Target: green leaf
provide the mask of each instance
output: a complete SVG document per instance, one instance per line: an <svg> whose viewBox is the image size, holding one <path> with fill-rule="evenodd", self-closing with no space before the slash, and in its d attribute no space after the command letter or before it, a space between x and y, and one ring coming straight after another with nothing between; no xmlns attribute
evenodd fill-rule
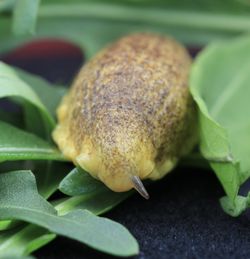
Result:
<svg viewBox="0 0 250 259"><path fill-rule="evenodd" d="M61 153L54 147L45 141L34 135L21 130L10 125L6 123L0 121L0 133L1 131L0 140L0 162L6 161L17 160L59 160L63 161L65 159Z"/></svg>
<svg viewBox="0 0 250 259"><path fill-rule="evenodd" d="M98 50L106 44L125 34L141 31L149 31L171 35L177 39L187 44L196 46L203 45L216 39L225 39L233 37L249 31L250 21L249 17L250 11L250 6L242 1L230 0L226 1L207 0L200 2L199 0L193 1L153 1L95 1L83 1L79 0L69 1L55 1L42 1L38 14L38 26L36 34L37 38L45 37L62 38L74 42L84 50L85 56L90 57ZM0 38L2 39L0 51L6 51L32 39L28 36L16 38L12 38L9 28L11 24L11 17L3 17L0 21Z"/></svg>
<svg viewBox="0 0 250 259"><path fill-rule="evenodd" d="M83 242L91 247L104 252L119 256L130 256L138 254L138 245L136 241L123 226L108 219L98 217L86 210L75 210L65 215L60 217L60 220L53 220L47 223L48 228L54 232L74 239Z"/></svg>
<svg viewBox="0 0 250 259"><path fill-rule="evenodd" d="M28 254L46 244L54 239L56 235L50 233L46 230L34 225L28 225L19 231L19 230L6 237L1 241L0 237L0 255L3 248L5 253L9 253L13 255L19 256ZM28 167L35 167L35 175L38 189L40 194L45 198L49 197L56 191L59 184L62 179L66 174L68 170L66 165L61 163L40 161ZM2 220L0 223L0 230L11 229L17 225L21 225L19 221L7 220Z"/></svg>
<svg viewBox="0 0 250 259"><path fill-rule="evenodd" d="M69 212L76 209L81 209L88 210L97 215L102 214L110 210L116 206L130 195L131 195L131 192L123 193L115 193L107 189L102 189L102 190L83 195L78 196L53 202L53 204L57 204L55 207L59 215L64 215ZM14 233L10 234L2 239L0 234L0 255L2 253L19 256L28 254L34 251L43 246L54 239L55 235L50 233L46 230L40 227L33 225L28 225Z"/></svg>
<svg viewBox="0 0 250 259"><path fill-rule="evenodd" d="M56 215L57 213L53 206L50 204L43 198L39 195L37 190L36 181L34 175L29 171L21 170L23 171L14 171L0 174L0 187L1 185L0 194L0 210L4 210L6 207L6 212L1 213L1 219L12 219L8 217L4 218L3 214L10 214L11 210L15 211L23 217L30 216L34 215L40 212L47 213L47 214Z"/></svg>
<svg viewBox="0 0 250 259"><path fill-rule="evenodd" d="M136 241L131 235L123 226L108 219L98 217L86 210L75 210L63 216L57 216L56 210L45 200L39 195L36 188L35 179L31 172L26 171L12 172L0 174L0 186L3 186L0 190L0 219L18 219L38 225L47 229L52 232L80 241L93 248L110 254L124 256L130 256L138 253L138 245Z"/></svg>
<svg viewBox="0 0 250 259"><path fill-rule="evenodd" d="M66 92L67 89L58 85L53 85L48 82L40 77L31 74L16 68L15 67L15 72L19 78L26 82L30 87L34 91L41 101L46 108L55 119L56 115L56 109L61 99ZM51 129L44 120L43 115L38 108L33 105L29 103L25 103L23 106L24 109L26 129L30 132L34 133L39 136L45 139L51 140Z"/></svg>
<svg viewBox="0 0 250 259"><path fill-rule="evenodd" d="M205 158L209 160L211 165L222 184L231 202L234 206L235 211L240 211L242 207L238 201L242 198L236 197L241 184L245 182L250 176L250 162L249 158L250 152L250 120L247 111L250 110L250 101L249 103L250 89L249 85L250 79L250 62L247 54L250 50L250 37L246 36L230 41L224 41L212 44L205 49L196 59L192 68L190 80L191 90L193 96L199 107L200 143L201 152Z"/></svg>
<svg viewBox="0 0 250 259"><path fill-rule="evenodd" d="M86 209L92 212L97 215L101 214L111 209L118 204L127 198L132 194L132 191L120 193L116 193L107 188L103 183L97 180L92 177L86 172L80 168L75 168L62 180L59 186L59 190L66 194L70 196L75 196L59 203L56 208L60 214L64 214L74 209Z"/></svg>
<svg viewBox="0 0 250 259"><path fill-rule="evenodd" d="M17 0L14 7L13 18L13 31L14 33L19 35L28 33L33 34L35 30L35 27L38 10L40 2L40 0Z"/></svg>
<svg viewBox="0 0 250 259"><path fill-rule="evenodd" d="M49 232L45 229L31 224L24 227L20 227L17 229L6 231L0 235L0 258L7 257L11 258L24 256L29 254L36 250L45 245L49 242L55 239L56 235Z"/></svg>
<svg viewBox="0 0 250 259"><path fill-rule="evenodd" d="M110 190L106 189L101 189L87 194L76 196L66 199L64 199L58 203L55 207L60 215L63 215L75 209L84 209L88 210L97 215L103 214L104 213L110 210L129 197L134 192L128 192L116 193Z"/></svg>
<svg viewBox="0 0 250 259"><path fill-rule="evenodd" d="M26 101L30 103L39 109L39 110L44 117L44 119L50 128L54 128L55 122L53 118L34 91L32 89L28 84L19 78L13 69L2 62L0 62L0 98L7 97L20 97Z"/></svg>
<svg viewBox="0 0 250 259"><path fill-rule="evenodd" d="M8 123L14 126L21 128L23 128L23 121L22 114L20 112L16 112L1 110L0 108L0 121L3 121Z"/></svg>
<svg viewBox="0 0 250 259"><path fill-rule="evenodd" d="M0 221L0 231L12 228L17 225L16 224L16 223L10 220L4 220Z"/></svg>
<svg viewBox="0 0 250 259"><path fill-rule="evenodd" d="M15 3L17 0L2 0L0 3L0 12L3 11L7 11L13 9L13 7Z"/></svg>
<svg viewBox="0 0 250 259"><path fill-rule="evenodd" d="M46 108L55 119L56 115L56 109L61 99L66 92L67 88L56 85L53 85L38 76L33 75L24 71L20 69L15 68L15 71L19 78L28 83L30 87L39 97L41 101ZM24 108L26 129L30 132L34 133L39 136L46 139L51 140L51 129L44 120L43 116L38 108L33 105L29 103L25 103L23 106Z"/></svg>
<svg viewBox="0 0 250 259"><path fill-rule="evenodd" d="M233 202L226 196L221 198L220 201L220 203L224 211L228 214L234 217L236 217L238 216L248 208L250 208L250 192L249 192L247 197L242 196L238 195Z"/></svg>
<svg viewBox="0 0 250 259"><path fill-rule="evenodd" d="M13 171L22 169L33 168L35 176L39 193L45 198L48 199L57 189L60 182L65 176L68 172L68 165L64 163L52 161L15 161L15 163L13 161L1 164L0 171L7 171L11 170ZM4 220L0 222L0 230L12 229L18 225L21 225L19 221ZM27 242L30 239L26 238Z"/></svg>
<svg viewBox="0 0 250 259"><path fill-rule="evenodd" d="M60 102L62 98L65 94L67 90L67 88L59 85L52 84L47 81L41 77L27 72L18 68L14 68L15 72L18 77L29 85L39 98L48 111L55 117L55 113L56 109Z"/></svg>
<svg viewBox="0 0 250 259"><path fill-rule="evenodd" d="M24 240L23 244L21 247L25 249L23 251L22 253L26 255L28 255L35 251L44 246L55 239L56 237L56 235L48 232L48 231L43 228L40 228L34 225L30 225L23 230L26 230L22 232L23 236L22 235L22 240ZM27 241L26 236L28 235L30 239L30 241L27 245ZM19 244L17 248L21 248ZM18 238L20 238L20 235L18 235Z"/></svg>
<svg viewBox="0 0 250 259"><path fill-rule="evenodd" d="M54 161L29 161L33 163L28 167L32 169L35 176L39 193L40 194L45 198L47 199L58 189L58 185L67 174L72 165L69 165L65 163Z"/></svg>
<svg viewBox="0 0 250 259"><path fill-rule="evenodd" d="M25 126L24 129L28 132L35 134L37 136L50 142L52 142L51 137L51 127L48 127L48 125L44 120L43 113L42 115L40 111L38 108L27 102L26 102L22 104L24 121Z"/></svg>
<svg viewBox="0 0 250 259"><path fill-rule="evenodd" d="M85 171L80 168L74 168L61 182L59 186L59 190L65 194L70 196L74 196L91 193L91 192L95 192L99 190L106 189L103 183L97 180L92 177Z"/></svg>

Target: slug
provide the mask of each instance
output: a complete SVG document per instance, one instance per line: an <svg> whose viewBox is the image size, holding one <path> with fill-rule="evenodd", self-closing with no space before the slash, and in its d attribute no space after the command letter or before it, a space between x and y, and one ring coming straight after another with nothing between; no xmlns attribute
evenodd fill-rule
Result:
<svg viewBox="0 0 250 259"><path fill-rule="evenodd" d="M138 33L124 37L105 48L82 67L68 93L63 99L57 110L58 123L53 133L53 138L64 155L112 190L118 192L128 191L134 187L144 198L150 198L142 183L143 179L160 179L174 168L180 158L192 150L197 141L196 126L196 110L188 88L188 77L191 64L191 59L185 48L173 39L149 33Z"/></svg>

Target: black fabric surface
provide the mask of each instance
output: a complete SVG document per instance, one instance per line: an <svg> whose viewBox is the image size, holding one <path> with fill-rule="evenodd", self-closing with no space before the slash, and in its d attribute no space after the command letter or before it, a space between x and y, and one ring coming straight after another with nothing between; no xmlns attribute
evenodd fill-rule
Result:
<svg viewBox="0 0 250 259"><path fill-rule="evenodd" d="M147 201L142 198L138 195L135 195L120 205L110 212L104 215L105 216L121 223L127 227L139 242L140 248L140 254L136 258L177 258L175 259L185 258L250 258L250 214L248 213L238 218L233 218L225 214L222 210L218 202L218 198L222 196L223 192L216 178L212 172L195 169L182 168L174 171L162 180L147 188L152 197ZM62 238L58 239L34 254L39 258L110 258L85 247L79 243Z"/></svg>
<svg viewBox="0 0 250 259"><path fill-rule="evenodd" d="M147 201L142 198L138 195L133 196L118 206L110 212L105 214L104 216L119 222L126 226L137 239L140 246L140 254L133 258L174 258L178 259L183 258L250 258L250 211L237 218L233 218L225 214L222 210L218 201L219 197L223 196L223 191L217 179L212 171L206 171L195 168L179 168L161 180L148 187L151 198ZM80 66L81 60L75 59L62 59L55 61L44 57L39 61L30 59L29 62L25 61L25 65L20 60L8 62L23 67L28 70L35 71L54 82L64 82L69 80ZM64 238L60 237L33 254L38 258L66 258L113 258L90 249L80 243ZM250 190L250 182L244 187ZM60 67L62 68L61 73L58 72Z"/></svg>

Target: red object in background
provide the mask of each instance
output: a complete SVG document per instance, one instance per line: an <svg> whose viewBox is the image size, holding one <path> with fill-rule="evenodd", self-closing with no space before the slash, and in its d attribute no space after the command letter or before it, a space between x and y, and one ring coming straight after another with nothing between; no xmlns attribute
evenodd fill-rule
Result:
<svg viewBox="0 0 250 259"><path fill-rule="evenodd" d="M84 56L80 48L73 44L59 39L40 39L25 44L15 49L10 52L3 54L0 59L9 65L16 66L34 74L40 75L44 77L48 80L52 82L64 84L69 84L76 73L82 64L84 59Z"/></svg>
<svg viewBox="0 0 250 259"><path fill-rule="evenodd" d="M12 60L21 59L27 59L42 57L47 57L51 56L55 57L66 56L77 57L82 56L82 52L81 51L78 47L71 43L67 42L63 40L55 39L42 39L40 40L35 40L27 43L19 47L8 53L3 55L3 59L10 61Z"/></svg>

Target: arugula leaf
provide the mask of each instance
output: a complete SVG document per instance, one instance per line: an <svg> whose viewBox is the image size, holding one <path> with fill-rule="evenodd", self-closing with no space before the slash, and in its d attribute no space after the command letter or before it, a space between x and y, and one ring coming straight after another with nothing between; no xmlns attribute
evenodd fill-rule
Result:
<svg viewBox="0 0 250 259"><path fill-rule="evenodd" d="M25 227L19 231L19 230L6 237L1 241L1 237L0 240L0 255L3 248L6 254L8 250L12 255L15 250L15 255L19 256L28 254L40 247L45 245L56 237L56 234L51 234L47 231L37 226L30 225ZM51 162L46 162L36 161L34 165L30 165L30 167L35 167L35 174L38 190L41 195L45 198L48 198L56 191L59 184L62 179L66 174L68 170L66 165L61 163ZM0 223L0 230L12 229L14 226L20 225L20 221L10 220L2 220ZM20 238L22 240L17 242Z"/></svg>
<svg viewBox="0 0 250 259"><path fill-rule="evenodd" d="M33 34L35 31L35 27L38 9L39 7L40 0L17 0L14 6L13 17L13 32L18 35L23 34L29 33Z"/></svg>
<svg viewBox="0 0 250 259"><path fill-rule="evenodd" d="M60 183L59 190L67 195L71 196L75 196L59 203L56 207L60 214L64 214L68 212L73 209L85 209L89 210L97 215L101 214L109 210L124 200L131 195L134 191L120 193L116 193L107 188L103 183L95 179L82 169L80 168L74 168Z"/></svg>
<svg viewBox="0 0 250 259"><path fill-rule="evenodd" d="M59 162L51 161L36 161L31 161L17 161L16 160L14 164L13 161L1 164L0 171L2 172L12 170L10 171L20 170L21 167L24 171L28 168L34 170L34 174L36 178L37 185L39 193L45 198L47 199L56 191L60 181L64 178L68 171L68 164ZM8 220L2 220L0 223L0 230L12 229L18 225L20 225L20 221Z"/></svg>
<svg viewBox="0 0 250 259"><path fill-rule="evenodd" d="M102 190L97 190L91 193L81 195L72 197L70 198L61 200L55 207L60 215L63 215L73 210L74 209L84 209L88 210L97 215L103 214L104 213L110 210L116 206L130 196L133 192L131 190L130 192L116 193L108 189L100 189Z"/></svg>
<svg viewBox="0 0 250 259"><path fill-rule="evenodd" d="M48 160L53 159L60 160L64 160L63 156L52 146L33 135L29 135L25 132L23 132L8 125L0 123L0 130L5 133L1 136L0 152L5 152L8 147L8 154L4 154L4 158L0 156L0 161L21 159L25 160L36 159L43 159ZM21 79L28 83L30 88L36 93L50 112L50 113L54 115L55 108L58 104L65 90L65 88L57 86L54 87L43 79L16 68L14 73ZM39 162L39 166L35 172L38 182L39 191L46 197L48 197L56 190L60 180L65 174L65 167L64 169L58 164L55 169L54 162L52 165L48 162ZM50 136L50 130L46 128L47 123L44 123L39 109L29 103L24 103L23 106L26 114L25 118L29 129L34 132L43 137L46 137ZM11 221L6 222L0 222L0 228L3 229L11 228L17 224ZM16 123L16 117L15 119L11 113L4 113L2 118L12 123ZM32 119L31 121L31 115L33 115ZM38 162L36 162L36 168Z"/></svg>
<svg viewBox="0 0 250 259"><path fill-rule="evenodd" d="M234 217L236 217L238 216L247 209L250 208L250 191L246 197L239 195L235 198L234 202L233 202L227 197L223 197L220 199L220 203L223 209L230 215Z"/></svg>
<svg viewBox="0 0 250 259"><path fill-rule="evenodd" d="M30 225L24 227L20 227L17 229L7 231L0 233L0 254L1 258L7 258L7 257L11 258L25 256L45 245L49 242L55 239L56 235L48 232L46 229L30 224Z"/></svg>
<svg viewBox="0 0 250 259"><path fill-rule="evenodd" d="M14 70L11 67L7 65L2 62L0 62L0 98L7 97L20 97L24 99L26 101L37 107L43 116L45 123L47 123L50 128L54 128L55 122L53 118L39 98L29 85L18 77Z"/></svg>
<svg viewBox="0 0 250 259"><path fill-rule="evenodd" d="M87 172L80 168L74 168L61 182L59 186L59 190L65 194L71 196L75 196L79 195L86 194L97 191L98 190L106 189L106 188L103 183L97 180L90 176Z"/></svg>
<svg viewBox="0 0 250 259"><path fill-rule="evenodd" d="M65 159L61 153L54 147L45 141L34 135L26 132L14 127L9 124L0 121L0 133L1 131L0 140L0 162L6 161L17 160L59 160L64 161Z"/></svg>
<svg viewBox="0 0 250 259"><path fill-rule="evenodd" d="M38 76L36 76L17 68L15 68L15 72L18 76L21 79L27 83L37 95L43 104L53 117L55 119L55 112L58 105L61 99L65 93L67 89L64 87L57 85L53 85ZM26 128L28 131L34 133L39 136L47 140L51 140L51 129L44 121L43 116L38 108L33 105L29 103L22 104L23 105Z"/></svg>
<svg viewBox="0 0 250 259"><path fill-rule="evenodd" d="M2 77L6 76L5 69L10 70L6 73L8 77L12 77L12 80L17 78L27 85L26 88L22 89L19 84L15 85L11 82L14 86L11 90L9 83L4 86L6 87L8 92L7 95L14 95L20 96L20 91L22 98L28 98L28 102L24 102L22 105L24 112L24 119L27 130L43 138L51 141L51 129L53 128L56 108L58 105L62 97L66 93L66 88L57 85L53 85L38 76L33 75L22 70L17 68L13 69L3 63L0 63L0 96L2 91L2 97L5 97L6 95L3 91L7 91L1 88L1 75ZM7 116L7 121L16 122L20 121L20 116L13 117L13 115L0 113L0 118L2 118L6 121ZM38 107L36 102L34 101L38 101ZM45 115L44 110L46 106ZM28 93L31 92L31 95Z"/></svg>
<svg viewBox="0 0 250 259"><path fill-rule="evenodd" d="M0 231L8 229L10 229L16 226L16 222L14 222L10 220L1 220L0 223Z"/></svg>
<svg viewBox="0 0 250 259"><path fill-rule="evenodd" d="M221 182L230 200L230 203L235 211L243 211L242 207L238 201L240 199L237 195L241 184L245 182L250 176L250 162L249 158L250 152L250 122L246 111L250 110L249 95L250 97L250 89L249 85L250 79L249 71L250 67L249 57L245 54L250 51L250 36L245 36L234 40L216 43L209 45L196 59L192 68L190 82L192 94L199 107L200 141L200 145L201 151L204 157L209 160L210 164ZM227 209L230 207L224 203L223 208L232 215ZM229 200L223 199L222 203Z"/></svg>
<svg viewBox="0 0 250 259"><path fill-rule="evenodd" d="M65 236L82 242L91 247L101 251L115 255L126 256L134 255L138 253L138 245L136 241L128 231L123 226L108 219L98 217L86 210L75 210L63 216L58 217L56 211L51 204L50 204L38 194L34 177L30 171L17 171L16 172L12 172L0 174L0 184L2 187L0 190L0 219L17 219L26 221L43 227L57 234Z"/></svg>
<svg viewBox="0 0 250 259"><path fill-rule="evenodd" d="M47 199L58 189L58 185L67 174L69 170L72 166L65 163L63 163L59 161L32 161L33 165L31 166L35 169L32 169L36 179L38 190L40 195Z"/></svg>
<svg viewBox="0 0 250 259"><path fill-rule="evenodd" d="M14 70L17 76L22 80L28 84L30 88L34 91L51 115L52 114L54 118L56 109L59 104L61 99L65 94L67 90L67 88L62 86L49 83L48 81L41 77L27 72L18 68L14 68Z"/></svg>
<svg viewBox="0 0 250 259"><path fill-rule="evenodd" d="M38 194L35 177L30 171L23 170L21 171L14 171L0 174L0 184L1 188L0 193L0 210L4 210L3 208L7 207L6 214L10 214L11 210L18 212L18 214L23 215L20 217L25 217L28 215L32 216L41 212L53 215L56 215L57 213L53 206L49 203L41 196ZM0 217L3 219L10 219L2 215L6 212L2 212Z"/></svg>
<svg viewBox="0 0 250 259"><path fill-rule="evenodd" d="M50 233L46 230L40 227L31 224L26 226L14 233L11 232L8 236L1 237L0 233L0 255L3 253L18 256L26 255L32 252L45 245L56 237L56 235ZM131 193L115 193L109 190L105 190L101 191L97 191L87 194L73 197L68 199L63 199L52 203L57 204L55 207L59 215L63 215L73 210L77 209L81 209L88 210L97 215L102 214L110 210L121 202L128 197Z"/></svg>

